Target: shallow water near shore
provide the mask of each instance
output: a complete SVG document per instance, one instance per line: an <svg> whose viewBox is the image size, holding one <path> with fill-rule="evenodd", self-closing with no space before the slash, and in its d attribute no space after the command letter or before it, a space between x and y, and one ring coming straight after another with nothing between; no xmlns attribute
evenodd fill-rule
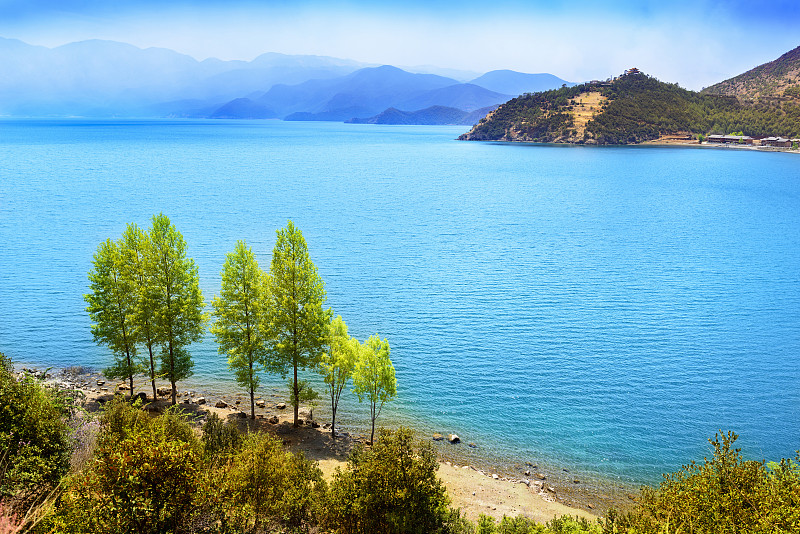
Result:
<svg viewBox="0 0 800 534"><path fill-rule="evenodd" d="M514 464L526 462L627 484L659 482L660 474L709 454L708 439L720 428L736 430L747 457L770 460L792 456L800 443L800 167L792 154L657 148L524 146L453 141L463 127L399 127L268 121L65 121L0 121L0 350L17 361L56 366L106 366L107 352L93 344L83 300L93 253L102 239L118 237L130 221L147 228L151 214L164 211L183 234L198 266L206 302L219 290L221 264L237 239L246 239L267 269L276 231L290 218L301 228L328 292L328 302L361 340L376 332L389 339L398 379L399 398L384 408L380 423L410 425L422 433L457 432L465 443L460 452L469 461ZM192 348L196 376L180 389L238 392L211 338ZM344 428L363 431L366 411L346 394L339 419ZM282 385L280 377L264 377L268 392Z"/></svg>

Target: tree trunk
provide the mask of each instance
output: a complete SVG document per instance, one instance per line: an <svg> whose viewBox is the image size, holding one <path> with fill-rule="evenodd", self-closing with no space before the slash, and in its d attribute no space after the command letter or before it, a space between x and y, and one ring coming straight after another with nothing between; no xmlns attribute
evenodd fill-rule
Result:
<svg viewBox="0 0 800 534"><path fill-rule="evenodd" d="M331 431L333 440L334 439L336 439L335 423L336 417L336 413L335 408L332 413Z"/></svg>
<svg viewBox="0 0 800 534"><path fill-rule="evenodd" d="M134 389L133 380L133 376L132 373L129 377L130 387L130 397L132 400L134 393L133 387Z"/></svg>
<svg viewBox="0 0 800 534"><path fill-rule="evenodd" d="M254 390L252 386L252 379L251 381L250 393L251 407L251 419L255 421L255 413L254 394Z"/></svg>
<svg viewBox="0 0 800 534"><path fill-rule="evenodd" d="M299 406L299 394L298 385L297 364L294 367L294 386L293 391L294 419L293 426L298 428Z"/></svg>
<svg viewBox="0 0 800 534"><path fill-rule="evenodd" d="M375 423L375 419L374 417L372 418L371 433L370 442L370 446L374 446L374 431Z"/></svg>
<svg viewBox="0 0 800 534"><path fill-rule="evenodd" d="M171 342L169 347L170 357L170 380L172 388L171 396L172 398L172 406L176 405L177 393L175 381L174 376L175 378L175 366L173 350Z"/></svg>
<svg viewBox="0 0 800 534"><path fill-rule="evenodd" d="M152 343L149 343L148 346L150 361L150 374L153 396L153 401L157 400L157 390L155 382L155 374L154 359L153 354Z"/></svg>

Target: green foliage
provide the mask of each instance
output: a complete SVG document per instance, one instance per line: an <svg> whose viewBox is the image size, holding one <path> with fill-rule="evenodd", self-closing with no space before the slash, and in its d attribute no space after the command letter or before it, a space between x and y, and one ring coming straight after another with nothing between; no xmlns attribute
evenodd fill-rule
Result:
<svg viewBox="0 0 800 534"><path fill-rule="evenodd" d="M370 442L374 441L375 421L380 414L385 403L393 399L396 394L396 381L395 370L390 359L390 347L388 341L375 334L371 336L360 349L355 364L353 375L354 392L358 397L360 402L365 399L370 403L371 431Z"/></svg>
<svg viewBox="0 0 800 534"><path fill-rule="evenodd" d="M152 389L152 399L157 398L155 381L156 377L155 354L154 350L157 345L157 333L155 329L154 322L157 298L157 288L150 282L152 277L152 264L149 260L151 249L150 235L134 224L129 223L121 238L122 247L124 276L131 281L136 299L133 320L139 334L139 341L144 344L148 351L149 363L146 367L148 371Z"/></svg>
<svg viewBox="0 0 800 534"><path fill-rule="evenodd" d="M187 348L191 343L201 341L207 317L203 312L204 302L199 286L199 279L196 265L192 259L186 256L186 243L183 237L164 214L153 215L148 258L150 277L148 281L154 296L154 307L153 326L161 348L159 374L168 379L172 386L172 404L176 403L176 382L192 375L193 362Z"/></svg>
<svg viewBox="0 0 800 534"><path fill-rule="evenodd" d="M337 470L330 488L327 510L326 524L333 532L348 533L435 533L451 531L451 524L461 524L458 514L451 511L444 486L436 476L438 465L435 454L429 443L415 443L410 430L401 428L394 432L381 428L380 438L371 449L360 447L352 453L345 470Z"/></svg>
<svg viewBox="0 0 800 534"><path fill-rule="evenodd" d="M17 381L10 359L0 352L0 499L12 497L23 506L40 499L59 483L60 478L68 471L71 449L69 429L66 421L71 411L64 398L45 388L29 375Z"/></svg>
<svg viewBox="0 0 800 534"><path fill-rule="evenodd" d="M238 449L242 441L242 437L236 426L222 421L214 411L202 427L202 435L203 451L206 458L214 458L233 453Z"/></svg>
<svg viewBox="0 0 800 534"><path fill-rule="evenodd" d="M711 442L714 449L714 456L699 463L693 462L674 473L664 475L664 480L657 489L647 487L643 488L640 502L636 510L627 514L610 513L605 526L605 532L636 532L641 534L668 532L716 533L720 534L796 532L800 531L800 473L793 462L785 460L769 471L762 462L744 460L739 449L733 446L738 436L732 432L720 433Z"/></svg>
<svg viewBox="0 0 800 534"><path fill-rule="evenodd" d="M269 280L268 305L269 315L267 345L268 357L266 363L267 369L285 376L291 373L290 401L294 408L294 425L298 426L298 411L303 395L310 394L298 378L298 371L317 367L322 354L327 325L331 311L322 309L326 296L323 282L309 256L307 245L301 231L289 220L285 229L278 229L271 265Z"/></svg>
<svg viewBox="0 0 800 534"><path fill-rule="evenodd" d="M481 514L477 526L477 534L602 534L602 527L597 523L593 523L584 518L570 516L566 515L554 518L545 524L540 524L529 518L522 516L509 517L505 515L497 525L493 517Z"/></svg>
<svg viewBox="0 0 800 534"><path fill-rule="evenodd" d="M553 142L573 126L572 117L567 113L571 100L587 90L585 85L566 87L543 92L525 94L510 100L494 111L488 119L483 119L468 133L460 139L485 140L510 140L515 137L520 140L544 142Z"/></svg>
<svg viewBox="0 0 800 534"><path fill-rule="evenodd" d="M234 371L237 383L249 391L251 408L251 419L255 419L255 391L259 385L258 371L266 357L266 337L265 326L268 320L266 312L267 281L266 275L259 267L254 254L244 241L237 241L234 252L228 254L221 273L221 294L213 299L212 303L216 319L210 329L218 344L218 353L227 355L229 369Z"/></svg>
<svg viewBox="0 0 800 534"><path fill-rule="evenodd" d="M125 274L125 266L124 241L116 242L109 239L100 244L93 260L93 268L88 274L91 293L83 295L88 305L87 310L93 323L91 327L92 335L96 343L108 346L114 357L112 365L103 371L109 379L121 378L128 379L133 396L133 376L141 371L142 367L137 358L136 344L140 335L134 317L136 302L136 290L133 280Z"/></svg>
<svg viewBox="0 0 800 534"><path fill-rule="evenodd" d="M293 454L283 449L279 440L267 434L254 433L247 436L238 452L231 459L224 480L224 494L230 498L228 512L230 524L235 528L247 532L257 532L274 522L291 527L296 527L313 520L317 512L318 504L323 501L326 487L319 468L301 454Z"/></svg>
<svg viewBox="0 0 800 534"><path fill-rule="evenodd" d="M630 144L656 139L662 135L683 132L725 134L739 130L745 135L773 135L800 136L800 106L790 102L777 107L765 104L746 106L731 97L692 92L681 88L676 84L665 83L641 73L623 75L602 91L608 100L599 113L586 124L586 140L602 144ZM589 84L519 96L504 104L461 138L476 140L509 140L550 142L569 137L567 130L572 127L572 119L569 113L570 100L583 92L600 90Z"/></svg>
<svg viewBox="0 0 800 534"><path fill-rule="evenodd" d="M554 534L600 534L604 531L599 523L591 522L585 518L564 515L559 517L554 518L546 524L546 532ZM508 532L529 532L524 530L512 530ZM535 530L530 530L530 532L539 532Z"/></svg>
<svg viewBox="0 0 800 534"><path fill-rule="evenodd" d="M52 531L83 533L157 533L178 532L198 514L198 506L202 485L200 445L192 430L175 411L152 419L137 408L122 402L115 402L103 415L101 437L98 442L94 457L85 470L70 478L51 521Z"/></svg>
<svg viewBox="0 0 800 534"><path fill-rule="evenodd" d="M335 439L336 433L336 414L342 391L351 377L355 366L355 362L360 351L360 343L355 339L348 336L347 326L341 316L337 316L328 324L325 341L326 351L322 356L319 366L319 371L322 376L327 387L327 392L330 396L332 417L331 424L331 433Z"/></svg>

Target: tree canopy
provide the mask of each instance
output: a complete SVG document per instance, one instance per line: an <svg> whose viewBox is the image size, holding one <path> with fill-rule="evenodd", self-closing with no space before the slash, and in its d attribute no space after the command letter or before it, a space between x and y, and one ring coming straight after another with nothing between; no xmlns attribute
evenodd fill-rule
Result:
<svg viewBox="0 0 800 534"><path fill-rule="evenodd" d="M299 380L298 371L316 367L323 352L324 339L330 311L323 309L326 295L323 282L309 256L307 245L302 233L290 220L285 228L278 230L268 280L269 318L268 323L267 368L285 376L291 373L289 384L291 402L294 408L294 426L298 425L299 404L305 399L313 398L313 392L307 382Z"/></svg>
<svg viewBox="0 0 800 534"><path fill-rule="evenodd" d="M126 276L124 257L124 241L116 242L109 238L100 244L93 260L93 269L88 273L91 292L83 296L88 304L86 309L93 323L91 329L95 342L107 346L114 356L113 364L104 371L108 378L123 378L129 380L131 395L133 395L134 385L133 378L142 368L137 358L137 343L141 332L135 321L136 292L133 280Z"/></svg>
<svg viewBox="0 0 800 534"><path fill-rule="evenodd" d="M354 391L358 397L360 402L365 399L370 403L371 433L370 442L374 441L375 421L380 414L385 403L393 399L396 394L396 381L395 370L390 358L390 347L388 341L375 334L369 337L367 341L362 345L355 363L355 368L353 374Z"/></svg>
<svg viewBox="0 0 800 534"><path fill-rule="evenodd" d="M159 374L170 380L172 388L172 404L176 403L176 382L191 376L193 364L188 348L189 344L202 340L207 317L203 311L204 305L203 297L199 287L198 271L194 261L186 256L186 243L183 237L164 214L153 216L150 238L151 286L154 291L154 317L153 324L156 336L161 346Z"/></svg>
<svg viewBox="0 0 800 534"><path fill-rule="evenodd" d="M229 369L233 370L238 384L248 390L250 396L251 412L251 419L255 419L254 394L259 385L258 371L262 367L266 352L265 326L268 319L266 314L267 294L266 274L260 269L252 250L241 240L236 242L235 250L227 255L221 274L221 294L212 300L215 320L210 329L218 344L219 353L227 355Z"/></svg>
<svg viewBox="0 0 800 534"><path fill-rule="evenodd" d="M336 435L335 425L338 406L342 391L352 375L356 359L360 352L360 344L357 339L348 336L347 326L339 314L328 324L325 342L326 351L321 358L319 370L327 387L327 392L330 397L332 417L331 424L331 432L334 439Z"/></svg>

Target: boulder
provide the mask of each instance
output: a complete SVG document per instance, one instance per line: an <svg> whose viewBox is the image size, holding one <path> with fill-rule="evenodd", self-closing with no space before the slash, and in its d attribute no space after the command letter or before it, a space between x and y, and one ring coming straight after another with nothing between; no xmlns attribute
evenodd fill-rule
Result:
<svg viewBox="0 0 800 534"><path fill-rule="evenodd" d="M147 397L145 393L143 392L139 392L139 393L133 396L131 400L132 403L137 401L137 400L141 401L142 404L145 404L147 401Z"/></svg>
<svg viewBox="0 0 800 534"><path fill-rule="evenodd" d="M240 418L247 418L247 414L245 412L241 411L240 410L237 414L237 417Z"/></svg>
<svg viewBox="0 0 800 534"><path fill-rule="evenodd" d="M263 400L257 400L255 403L256 406L260 408L264 408L265 406L265 401Z"/></svg>
<svg viewBox="0 0 800 534"><path fill-rule="evenodd" d="M198 405L201 405L206 404L206 400L205 397L198 397L196 401Z"/></svg>
<svg viewBox="0 0 800 534"><path fill-rule="evenodd" d="M278 424L279 420L279 419L277 416L273 415L267 421L271 424L276 425L274 424Z"/></svg>
<svg viewBox="0 0 800 534"><path fill-rule="evenodd" d="M471 442L467 445L471 448L477 448L477 445L473 442Z"/></svg>
<svg viewBox="0 0 800 534"><path fill-rule="evenodd" d="M451 444L455 444L460 443L461 440L457 434L449 434L447 439Z"/></svg>
<svg viewBox="0 0 800 534"><path fill-rule="evenodd" d="M311 424L312 428L319 428L320 426L320 424L316 421L312 421Z"/></svg>
<svg viewBox="0 0 800 534"><path fill-rule="evenodd" d="M97 382L97 386L103 386L105 383L106 382L102 380L98 380Z"/></svg>
<svg viewBox="0 0 800 534"><path fill-rule="evenodd" d="M126 391L130 390L130 386L125 384L121 384L118 386L118 390L121 391Z"/></svg>
<svg viewBox="0 0 800 534"><path fill-rule="evenodd" d="M432 439L435 441L441 441L445 438L444 437L442 434L438 433L434 433Z"/></svg>
<svg viewBox="0 0 800 534"><path fill-rule="evenodd" d="M215 403L215 407L218 408L224 408L228 407L228 405L225 401L221 400L220 400Z"/></svg>
<svg viewBox="0 0 800 534"><path fill-rule="evenodd" d="M281 410L286 408L286 403L284 402L279 402L281 403L277 403L275 406L276 409L281 409Z"/></svg>
<svg viewBox="0 0 800 534"><path fill-rule="evenodd" d="M161 388L157 388L157 395L160 396L166 396L171 395L172 390L170 389L172 388L167 388L159 387Z"/></svg>

